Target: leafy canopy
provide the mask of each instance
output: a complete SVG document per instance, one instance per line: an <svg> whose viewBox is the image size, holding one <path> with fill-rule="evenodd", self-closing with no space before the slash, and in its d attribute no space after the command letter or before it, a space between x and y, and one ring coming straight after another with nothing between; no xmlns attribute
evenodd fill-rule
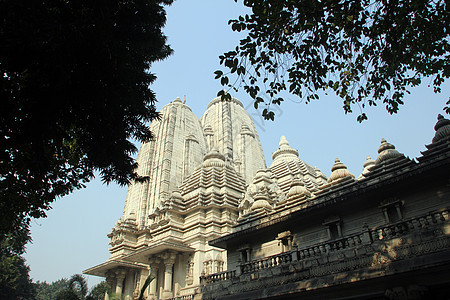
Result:
<svg viewBox="0 0 450 300"><path fill-rule="evenodd" d="M363 0L359 1L341 0L243 0L244 5L252 9L252 14L228 21L234 31L246 31L247 35L234 50L220 56L220 63L230 70L226 73L220 70L216 71L216 79L220 79L223 86L237 89L241 87L253 98L255 107L265 103L263 117L274 120L274 113L270 109L270 104L280 104L283 100L279 93L286 90L308 102L319 98L319 91L332 91L342 98L344 111L348 114L356 104L361 107L361 113L358 117L358 122L367 118L363 107L384 103L389 114L396 113L403 102L403 98L410 88L419 85L424 77L430 77L435 92L440 92L440 86L450 75L450 47L449 42L450 14L447 5L449 1L435 0ZM229 77L237 76L233 84Z"/></svg>
<svg viewBox="0 0 450 300"><path fill-rule="evenodd" d="M84 186L97 170L105 183L114 181L122 185L139 178L135 172L136 165L131 155L138 150L130 140L147 141L152 137L147 127L149 121L158 117L154 104L157 99L148 86L157 78L149 70L153 62L166 58L172 52L161 30L166 20L163 4L171 4L172 0L127 0L69 1L1 0L0 5L0 208L2 215L0 222L0 239L18 228L28 228L30 218L44 217L47 209L54 200Z"/></svg>
<svg viewBox="0 0 450 300"><path fill-rule="evenodd" d="M34 299L35 287L29 276L29 268L26 264L25 260L21 255L23 254L25 245L30 239L27 226L24 225L18 228L14 231L9 232L8 234L0 235L0 299Z"/></svg>
<svg viewBox="0 0 450 300"><path fill-rule="evenodd" d="M58 280L51 283L37 281L35 284L35 288L36 292L35 297L36 300L56 300L57 296L65 291L70 289L69 286L69 281L67 278L63 278Z"/></svg>

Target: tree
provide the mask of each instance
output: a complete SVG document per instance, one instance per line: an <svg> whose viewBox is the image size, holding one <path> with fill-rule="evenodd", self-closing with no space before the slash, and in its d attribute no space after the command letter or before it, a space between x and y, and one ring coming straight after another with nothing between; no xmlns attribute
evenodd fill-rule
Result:
<svg viewBox="0 0 450 300"><path fill-rule="evenodd" d="M48 283L44 281L44 282L37 281L35 284L36 295L35 296L36 300L56 300L57 296L63 292L64 291L69 289L69 280L65 278L63 278L48 284Z"/></svg>
<svg viewBox="0 0 450 300"><path fill-rule="evenodd" d="M106 282L101 283L97 285L93 288L88 295L88 286L86 280L84 276L80 274L74 274L67 282L66 287L58 292L56 296L57 300L69 299L82 300L87 299L91 300L96 299L103 299L107 286ZM101 298L98 294L103 292L102 296Z"/></svg>
<svg viewBox="0 0 450 300"><path fill-rule="evenodd" d="M74 291L70 290L63 290L57 294L56 299L57 300L80 300Z"/></svg>
<svg viewBox="0 0 450 300"><path fill-rule="evenodd" d="M74 292L78 299L85 299L88 292L88 288L87 283L85 279L82 275L78 274L75 274L70 278L69 282L69 286L70 290Z"/></svg>
<svg viewBox="0 0 450 300"><path fill-rule="evenodd" d="M255 107L264 104L263 117L274 120L274 113L269 106L283 102L280 92L287 91L309 102L318 99L321 91L331 91L342 98L344 111L350 113L356 104L362 108L357 121L368 119L363 108L383 102L389 114L396 113L403 102L403 98L410 88L419 85L424 78L431 78L435 93L441 91L440 86L450 75L450 49L449 38L450 19L448 1L436 0L364 0L360 1L338 0L310 0L306 1L286 0L244 0L244 5L252 9L252 14L228 21L234 31L247 31L247 35L234 50L220 56L220 63L230 70L227 74L219 70L214 73L224 86L237 89L241 87L253 98ZM231 74L237 78L233 84L229 78ZM227 93L219 92L226 98Z"/></svg>
<svg viewBox="0 0 450 300"><path fill-rule="evenodd" d="M105 295L106 291L108 291L110 287L106 281L102 281L93 287L86 299L95 300L103 300Z"/></svg>
<svg viewBox="0 0 450 300"><path fill-rule="evenodd" d="M29 270L28 266L26 266L25 261L21 256L15 255L1 255L0 258L0 299L34 299L34 287L28 274Z"/></svg>
<svg viewBox="0 0 450 300"><path fill-rule="evenodd" d="M45 217L45 212L54 200L84 186L98 170L103 181L107 183L114 181L122 185L128 184L132 180L143 180L135 172L136 165L131 155L137 151L130 139L143 142L152 138L147 126L149 121L158 117L155 107L156 96L148 87L157 78L150 71L151 64L168 56L172 52L161 30L166 20L163 4L171 4L173 0L160 0L70 1L0 0L0 7L0 189L0 208L2 215L0 222L0 238L5 238L10 233L21 228L28 229L31 218Z"/></svg>
<svg viewBox="0 0 450 300"><path fill-rule="evenodd" d="M79 274L75 274L70 279L63 278L59 280L55 281L50 284L46 282L36 282L35 285L36 294L35 296L36 300L45 300L68 299L80 299L99 300L103 300L106 292L109 288L109 287L106 281L103 281L94 286L88 294L87 289L87 284L85 278Z"/></svg>
<svg viewBox="0 0 450 300"><path fill-rule="evenodd" d="M25 263L25 259L21 256L23 253L25 244L30 240L27 228L22 227L15 231L0 237L0 299L32 299L35 292L34 286L29 276L29 268Z"/></svg>

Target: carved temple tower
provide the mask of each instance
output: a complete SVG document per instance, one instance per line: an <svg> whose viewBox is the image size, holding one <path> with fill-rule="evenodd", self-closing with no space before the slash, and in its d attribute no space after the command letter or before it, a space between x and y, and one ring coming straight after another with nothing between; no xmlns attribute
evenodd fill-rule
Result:
<svg viewBox="0 0 450 300"><path fill-rule="evenodd" d="M148 176L149 180L142 183L135 182L129 186L123 214L108 236L111 240L110 257L106 262L86 270L85 273L105 277L112 289L104 298L108 298L113 293L120 294L126 299L135 299L150 271L155 278L146 292L147 299L167 299L195 294L199 289L199 276L227 270L226 251L208 245L208 241L230 232L239 215L239 202L245 192L246 187L258 170L265 168L264 155L255 125L240 101L234 98L226 101L216 98L212 100L203 116L199 120L187 105L178 98L161 110L161 119L151 123L150 127L155 139L142 145L137 158L139 175Z"/></svg>
<svg viewBox="0 0 450 300"><path fill-rule="evenodd" d="M285 137L281 137L278 148L272 155L273 162L266 168L263 151L254 123L239 100L232 98L228 100L213 99L200 119L178 98L161 110L161 118L149 126L156 139L142 145L137 159L139 174L149 178L147 182L130 184L123 214L109 234L111 256L106 262L88 269L83 273L105 277L111 288L105 295L106 300L114 293L126 300L137 299L146 279L153 278L144 295L146 299L298 299L447 299L450 289L450 122L439 114L434 140L417 160L411 160L383 138L375 161L369 155L359 176L355 177L337 157L329 178L300 158L299 152L291 147Z"/></svg>

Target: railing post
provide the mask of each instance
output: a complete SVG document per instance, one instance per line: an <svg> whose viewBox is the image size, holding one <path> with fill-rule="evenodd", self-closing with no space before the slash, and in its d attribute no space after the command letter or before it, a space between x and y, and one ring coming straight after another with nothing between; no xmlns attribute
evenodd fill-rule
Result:
<svg viewBox="0 0 450 300"><path fill-rule="evenodd" d="M291 253L292 261L298 261L299 259L299 255L297 247L294 247L294 249Z"/></svg>

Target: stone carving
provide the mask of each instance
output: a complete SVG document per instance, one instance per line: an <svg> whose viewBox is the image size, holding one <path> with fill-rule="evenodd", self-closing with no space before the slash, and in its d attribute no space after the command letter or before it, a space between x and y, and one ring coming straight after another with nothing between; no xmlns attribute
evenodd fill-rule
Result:
<svg viewBox="0 0 450 300"><path fill-rule="evenodd" d="M272 177L272 175L269 169L264 169L257 172L253 181L248 187L244 197L239 206L240 212L240 216L242 217L249 213L253 211L260 210L272 210L275 205L279 202L283 202L286 196L281 190L278 185L276 181Z"/></svg>

